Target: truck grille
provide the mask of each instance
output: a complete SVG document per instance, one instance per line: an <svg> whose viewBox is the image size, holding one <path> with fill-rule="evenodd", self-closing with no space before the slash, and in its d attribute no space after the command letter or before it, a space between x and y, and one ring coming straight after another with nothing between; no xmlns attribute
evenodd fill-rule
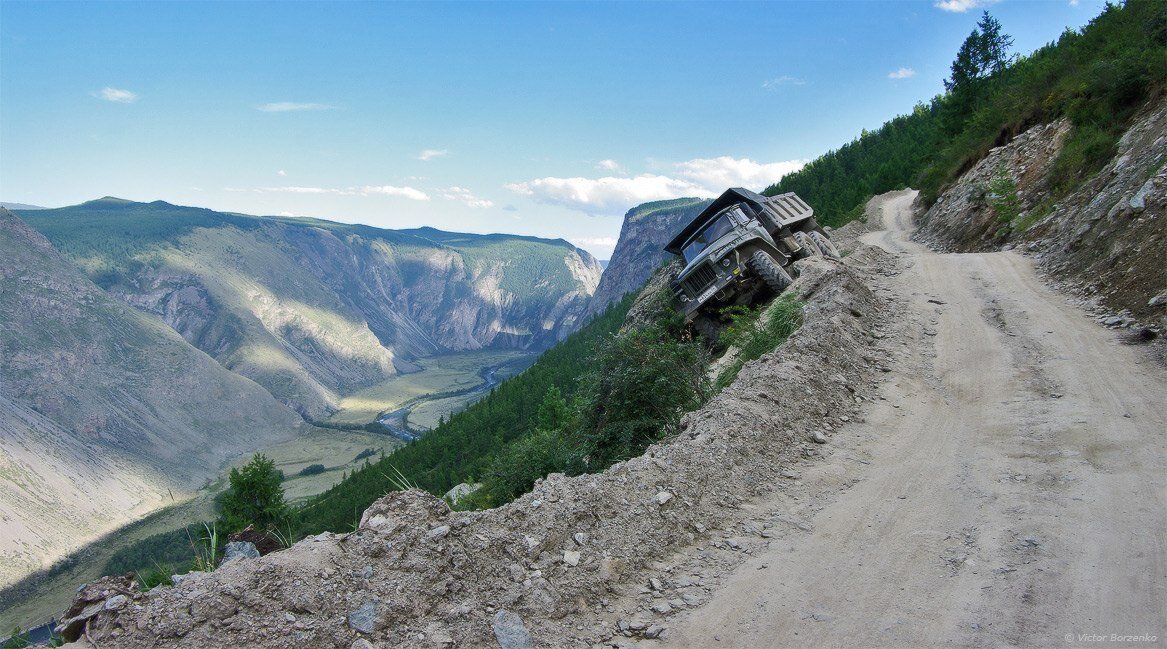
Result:
<svg viewBox="0 0 1167 649"><path fill-rule="evenodd" d="M708 263L704 263L692 271L683 281L685 289L694 297L700 294L700 292L716 280L716 274L712 268Z"/></svg>

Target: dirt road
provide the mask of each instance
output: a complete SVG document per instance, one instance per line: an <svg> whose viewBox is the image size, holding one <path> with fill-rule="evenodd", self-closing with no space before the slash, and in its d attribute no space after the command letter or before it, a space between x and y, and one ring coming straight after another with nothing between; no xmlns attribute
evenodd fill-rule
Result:
<svg viewBox="0 0 1167 649"><path fill-rule="evenodd" d="M1068 647L1119 642L1112 634L1143 637L1122 644L1160 647L1167 643L1167 374L1141 347L1127 347L1042 283L1025 257L1012 253L935 255L909 239L912 192L883 196L880 209L886 230L865 235L865 240L899 255L911 266L897 278L881 279L882 289L908 297L910 317L899 334L902 352L864 422L850 424L832 436L826 458L802 468L798 489L780 492L757 506L802 523L775 530L776 539L723 580L707 604L670 618L664 647L868 647L877 646Z"/></svg>

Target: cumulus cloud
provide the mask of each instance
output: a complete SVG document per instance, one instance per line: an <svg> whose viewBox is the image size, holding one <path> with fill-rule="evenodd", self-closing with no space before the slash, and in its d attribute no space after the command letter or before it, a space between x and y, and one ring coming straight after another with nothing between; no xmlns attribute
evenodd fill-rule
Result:
<svg viewBox="0 0 1167 649"><path fill-rule="evenodd" d="M902 67L897 70L892 72L887 75L889 79L898 80L906 79L916 75L916 71L911 68Z"/></svg>
<svg viewBox="0 0 1167 649"><path fill-rule="evenodd" d="M763 81L761 85L763 89L773 90L783 86L791 85L798 86L805 85L806 81L803 79L787 75L784 75Z"/></svg>
<svg viewBox="0 0 1167 649"><path fill-rule="evenodd" d="M603 248L614 248L618 241L615 237L584 237L582 238L576 238L571 241L577 245L584 246L591 246Z"/></svg>
<svg viewBox="0 0 1167 649"><path fill-rule="evenodd" d="M999 0L940 0L934 3L935 7L948 12L963 13L976 8L988 6L996 3Z"/></svg>
<svg viewBox="0 0 1167 649"><path fill-rule="evenodd" d="M619 163L611 159L606 159L598 162L595 166L596 169L602 170L615 173L623 173L624 169Z"/></svg>
<svg viewBox="0 0 1167 649"><path fill-rule="evenodd" d="M428 161L448 155L448 150L442 149L443 150L431 149L424 149L415 158L422 161Z"/></svg>
<svg viewBox="0 0 1167 649"><path fill-rule="evenodd" d="M357 191L360 195L377 194L401 197L417 201L427 201L431 199L427 194L417 189L406 186L368 186L362 187Z"/></svg>
<svg viewBox="0 0 1167 649"><path fill-rule="evenodd" d="M287 176L287 175L286 171L281 169L277 171L277 175L281 176L282 177Z"/></svg>
<svg viewBox="0 0 1167 649"><path fill-rule="evenodd" d="M137 101L139 97L137 94L129 90L106 87L99 91L93 95L104 100L116 103L133 103Z"/></svg>
<svg viewBox="0 0 1167 649"><path fill-rule="evenodd" d="M307 111L316 111L331 110L337 107L332 105L321 103L314 103L310 102L306 103L298 102L272 102L256 106L256 109L263 112L284 112Z"/></svg>
<svg viewBox="0 0 1167 649"><path fill-rule="evenodd" d="M709 197L713 195L710 191L686 181L659 175L646 174L631 178L605 177L593 179L579 177L567 178L547 177L520 183L505 184L507 189L541 203L558 205L592 214L619 215L634 205L649 201L689 196Z"/></svg>
<svg viewBox="0 0 1167 649"><path fill-rule="evenodd" d="M643 174L635 177L567 178L549 177L504 185L507 189L541 203L558 205L596 215L620 215L632 206L649 201L686 197L708 198L717 196L727 188L738 186L760 191L789 173L802 168L807 161L799 160L770 163L760 163L747 158L739 159L728 156L706 159L695 159L673 165L674 175Z"/></svg>
<svg viewBox="0 0 1167 649"><path fill-rule="evenodd" d="M695 159L675 165L679 176L698 185L719 193L729 187L742 187L753 190L759 191L776 182L787 174L799 170L806 164L806 160L795 160L770 163L760 163L748 158L737 159L730 156L721 156L709 159Z"/></svg>
<svg viewBox="0 0 1167 649"><path fill-rule="evenodd" d="M453 186L443 190L442 197L449 200L459 201L472 208L489 208L494 206L494 203L490 200L477 197L468 189L463 187Z"/></svg>
<svg viewBox="0 0 1167 649"><path fill-rule="evenodd" d="M343 189L306 186L257 187L256 191L263 193L323 194L344 195L357 195L361 196L378 195L396 196L419 201L427 201L431 198L422 191L407 186L403 187L386 185L382 186L371 186L351 187Z"/></svg>

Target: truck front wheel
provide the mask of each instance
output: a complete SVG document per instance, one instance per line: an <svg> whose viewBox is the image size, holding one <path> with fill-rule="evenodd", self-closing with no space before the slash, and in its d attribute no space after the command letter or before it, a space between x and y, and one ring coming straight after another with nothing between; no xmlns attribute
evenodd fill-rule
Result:
<svg viewBox="0 0 1167 649"><path fill-rule="evenodd" d="M787 288L794 281L789 274L770 254L763 250L757 250L752 255L749 261L750 269L759 276L771 290L778 294Z"/></svg>

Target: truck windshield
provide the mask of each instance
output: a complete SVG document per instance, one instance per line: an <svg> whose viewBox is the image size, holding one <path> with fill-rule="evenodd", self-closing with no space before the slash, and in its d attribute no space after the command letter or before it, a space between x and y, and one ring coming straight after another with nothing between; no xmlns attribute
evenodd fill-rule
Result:
<svg viewBox="0 0 1167 649"><path fill-rule="evenodd" d="M733 229L734 223L730 214L739 210L736 206L723 212L688 242L683 249L683 255L687 263L691 263L706 247Z"/></svg>

